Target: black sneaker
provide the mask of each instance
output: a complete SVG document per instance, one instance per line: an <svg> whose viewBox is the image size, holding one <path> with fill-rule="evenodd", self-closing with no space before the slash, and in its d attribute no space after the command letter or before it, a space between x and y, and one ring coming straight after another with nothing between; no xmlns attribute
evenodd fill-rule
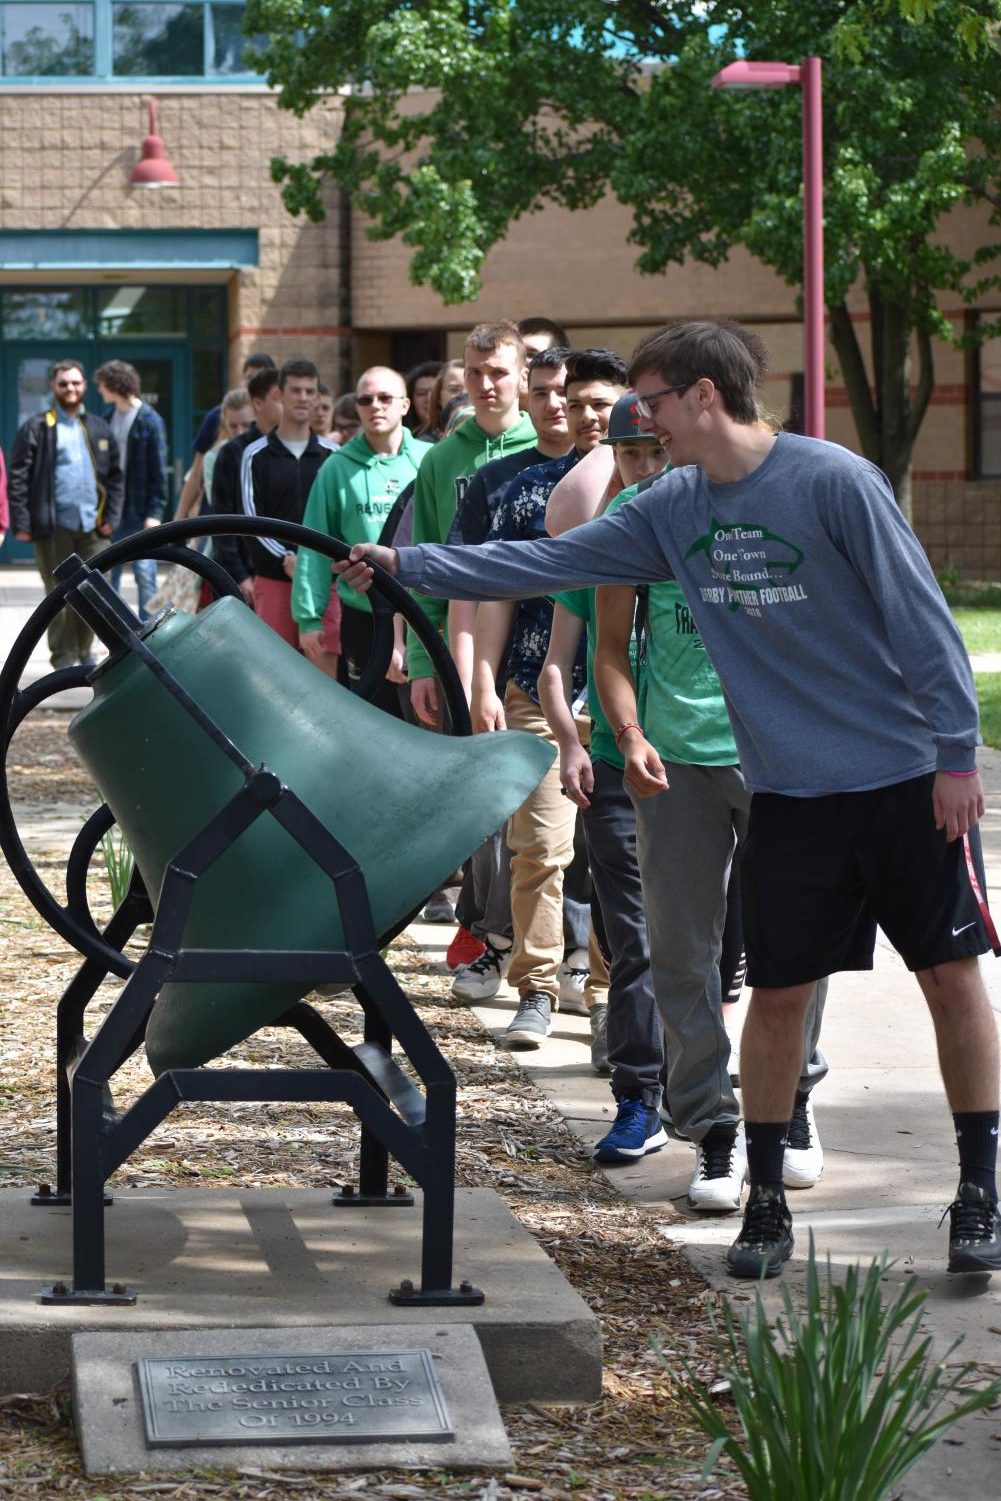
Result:
<svg viewBox="0 0 1001 1501"><path fill-rule="evenodd" d="M781 1274L783 1263L791 1256L794 1245L791 1216L781 1192L761 1185L752 1185L745 1210L741 1232L728 1250L726 1256L727 1267L734 1276L753 1279L777 1277Z"/></svg>
<svg viewBox="0 0 1001 1501"><path fill-rule="evenodd" d="M955 1200L946 1212L950 1215L950 1226L948 1272L955 1273L1001 1271L1001 1216L998 1206L982 1188L970 1182L960 1183Z"/></svg>

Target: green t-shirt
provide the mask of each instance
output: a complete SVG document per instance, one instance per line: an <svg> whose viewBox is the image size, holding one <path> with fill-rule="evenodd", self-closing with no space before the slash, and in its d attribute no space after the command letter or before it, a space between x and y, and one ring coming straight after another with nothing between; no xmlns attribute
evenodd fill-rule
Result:
<svg viewBox="0 0 1001 1501"><path fill-rule="evenodd" d="M553 598L572 614L585 621L587 633L587 666L588 710L592 724L589 754L592 760L598 759L620 771L624 771L624 758L615 743L614 732L601 706L594 679L594 651L597 638L596 592L593 587L557 593ZM631 486L622 491L607 507L605 514L609 514L636 495L638 486ZM635 681L638 674L638 667L635 634L630 637L629 655Z"/></svg>
<svg viewBox="0 0 1001 1501"><path fill-rule="evenodd" d="M684 764L715 766L736 765L739 760L720 684L679 585L673 580L649 585L647 601L646 654L639 699L639 717L645 735L663 759Z"/></svg>
<svg viewBox="0 0 1001 1501"><path fill-rule="evenodd" d="M637 663L635 634L630 641L630 657L634 678L638 683L638 716L644 734L663 759L684 764L707 765L736 765L738 757L720 684L697 631L679 585L672 580L650 585L647 590L645 631L646 647L643 663ZM592 720L591 757L624 770L624 757L615 744L614 732L601 708L594 682L594 648L597 637L595 589L564 591L554 597L572 613L586 621L588 636L587 671L590 715ZM606 509L609 514L636 495L638 486L625 488Z"/></svg>

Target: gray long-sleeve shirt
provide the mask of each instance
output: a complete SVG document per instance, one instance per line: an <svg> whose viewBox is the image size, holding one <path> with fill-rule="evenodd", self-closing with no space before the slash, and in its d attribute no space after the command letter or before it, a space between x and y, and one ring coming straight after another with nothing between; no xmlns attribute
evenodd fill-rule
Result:
<svg viewBox="0 0 1001 1501"><path fill-rule="evenodd" d="M420 592L457 599L514 598L602 583L637 584L677 576L723 686L745 777L752 789L806 797L889 785L935 770L972 770L979 733L977 701L967 654L923 551L901 514L885 476L870 463L831 443L781 433L760 467L738 482L714 485L697 466L674 469L624 508L550 540L451 548L435 545L399 549L400 582Z"/></svg>

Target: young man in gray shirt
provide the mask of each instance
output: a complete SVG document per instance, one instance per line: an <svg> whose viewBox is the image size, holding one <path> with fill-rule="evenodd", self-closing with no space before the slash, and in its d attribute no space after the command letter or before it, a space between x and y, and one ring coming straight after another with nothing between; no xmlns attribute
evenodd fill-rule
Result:
<svg viewBox="0 0 1001 1501"><path fill-rule="evenodd" d="M870 968L877 922L914 973L930 1009L959 1148L960 1184L950 1211L949 1271L1001 1271L1001 1228L996 1191L999 1073L997 1029L976 958L998 942L981 894L976 825L985 808L976 762L978 703L963 643L923 553L880 470L837 445L762 428L755 397L759 371L745 332L721 323L695 322L665 327L640 344L630 370L644 417L669 451L674 470L628 506L555 539L453 550L436 547L360 553L344 572L364 587L377 561L412 588L455 597L514 597L553 588L678 578L722 684L746 781L754 793L742 877L748 980L755 987L742 1040L741 1065L751 1188L741 1231L726 1257L735 1276L777 1276L793 1248L791 1221L781 1185L782 1154L800 1065L803 1022L815 979L843 968Z"/></svg>

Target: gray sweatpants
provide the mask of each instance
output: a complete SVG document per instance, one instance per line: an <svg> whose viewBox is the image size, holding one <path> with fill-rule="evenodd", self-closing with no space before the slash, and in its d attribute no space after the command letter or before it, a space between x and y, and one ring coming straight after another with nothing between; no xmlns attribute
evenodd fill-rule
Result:
<svg viewBox="0 0 1001 1501"><path fill-rule="evenodd" d="M745 838L751 797L737 766L709 767L666 762L669 790L645 799L634 797L638 858L644 894L653 987L664 1030L667 1071L666 1103L678 1133L700 1142L713 1125L738 1122L741 1113L729 1077L730 1046L723 1022L718 968L726 906L726 888L735 846ZM803 1073L798 1087L807 1093L827 1072L827 1063L817 1048L828 984L819 981L805 1027Z"/></svg>

